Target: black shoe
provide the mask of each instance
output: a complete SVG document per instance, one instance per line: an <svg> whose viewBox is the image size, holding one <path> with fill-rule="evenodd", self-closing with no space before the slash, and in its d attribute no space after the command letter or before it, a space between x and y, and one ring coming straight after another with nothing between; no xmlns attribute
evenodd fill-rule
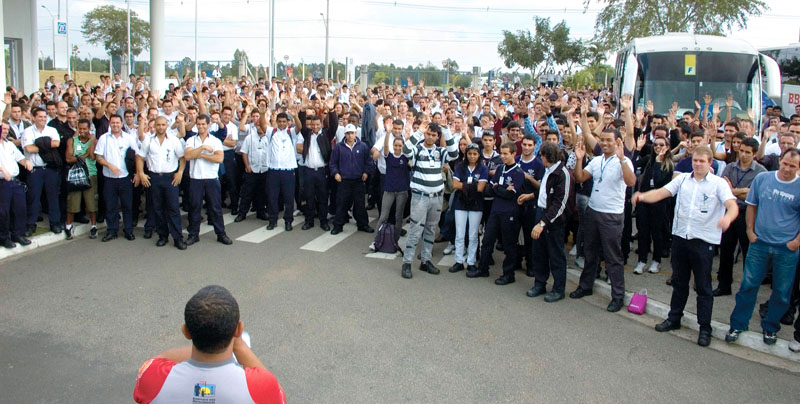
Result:
<svg viewBox="0 0 800 404"><path fill-rule="evenodd" d="M166 245L168 243L168 239L166 238L161 238L161 237L157 240L156 245L158 247L162 247Z"/></svg>
<svg viewBox="0 0 800 404"><path fill-rule="evenodd" d="M468 265L466 269L467 271L467 273L474 272L472 273L477 272L477 267L474 265Z"/></svg>
<svg viewBox="0 0 800 404"><path fill-rule="evenodd" d="M677 330L681 328L681 326L680 322L674 322L667 319L662 322L658 324L655 326L655 330L659 332L664 332L673 330Z"/></svg>
<svg viewBox="0 0 800 404"><path fill-rule="evenodd" d="M131 241L135 240L135 236L132 232L130 233L124 233L124 238L129 241Z"/></svg>
<svg viewBox="0 0 800 404"><path fill-rule="evenodd" d="M246 215L243 214L238 214L234 220L234 222L238 223L239 222L244 221L246 219Z"/></svg>
<svg viewBox="0 0 800 404"><path fill-rule="evenodd" d="M187 246L186 242L181 239L182 240L177 240L174 242L174 246L179 250L186 250L188 246Z"/></svg>
<svg viewBox="0 0 800 404"><path fill-rule="evenodd" d="M542 287L535 286L526 292L527 296L532 298L537 297L546 293L546 289Z"/></svg>
<svg viewBox="0 0 800 404"><path fill-rule="evenodd" d="M775 332L763 331L762 332L763 338L763 342L768 345L774 345L777 341L777 337Z"/></svg>
<svg viewBox="0 0 800 404"><path fill-rule="evenodd" d="M115 239L119 236L115 233L113 233L107 232L102 239L102 242L107 242Z"/></svg>
<svg viewBox="0 0 800 404"><path fill-rule="evenodd" d="M234 242L225 234L222 234L217 236L217 241L225 245L230 245Z"/></svg>
<svg viewBox="0 0 800 404"><path fill-rule="evenodd" d="M263 213L258 214L257 212L256 217L257 219L265 221L268 221L269 219L267 215ZM241 213L240 214L241 216Z"/></svg>
<svg viewBox="0 0 800 404"><path fill-rule="evenodd" d="M732 293L730 289L730 288L725 289L725 288L718 287L712 291L713 297L717 297L731 295Z"/></svg>
<svg viewBox="0 0 800 404"><path fill-rule="evenodd" d="M320 225L320 228L324 231L330 231L330 226L326 223L324 223Z"/></svg>
<svg viewBox="0 0 800 404"><path fill-rule="evenodd" d="M544 301L550 303L556 302L560 300L564 299L565 296L564 293L560 293L555 291L551 291L549 294L544 297Z"/></svg>
<svg viewBox="0 0 800 404"><path fill-rule="evenodd" d="M198 242L199 242L199 236L197 235L189 235L185 242L186 246L190 246Z"/></svg>
<svg viewBox="0 0 800 404"><path fill-rule="evenodd" d="M583 290L583 289L579 287L574 291L569 294L569 297L573 299L578 299L582 298L586 296L590 296L594 293L593 292L592 290Z"/></svg>
<svg viewBox="0 0 800 404"><path fill-rule="evenodd" d="M24 234L25 237L31 237L36 231L36 226L28 226Z"/></svg>
<svg viewBox="0 0 800 404"><path fill-rule="evenodd" d="M360 231L368 233L374 233L375 230L371 227L369 225L365 225L365 226L358 227L358 231Z"/></svg>
<svg viewBox="0 0 800 404"><path fill-rule="evenodd" d="M411 264L407 263L403 263L401 271L401 276L404 278L408 279L412 278Z"/></svg>
<svg viewBox="0 0 800 404"><path fill-rule="evenodd" d="M66 226L64 230L65 234L65 239L67 240L71 240L73 239L73 235L72 230L71 228L66 228Z"/></svg>
<svg viewBox="0 0 800 404"><path fill-rule="evenodd" d="M455 263L454 265L449 268L449 272L452 273L460 272L461 271L465 269L463 263Z"/></svg>
<svg viewBox="0 0 800 404"><path fill-rule="evenodd" d="M331 234L334 235L341 233L343 231L342 227L338 226L334 226L332 230L331 229Z"/></svg>
<svg viewBox="0 0 800 404"><path fill-rule="evenodd" d="M96 227L92 227L90 230L89 238L92 239L96 239L98 231Z"/></svg>
<svg viewBox="0 0 800 404"><path fill-rule="evenodd" d="M238 208L232 208L230 212L232 216L233 215L238 215L239 213L239 212Z"/></svg>
<svg viewBox="0 0 800 404"><path fill-rule="evenodd" d="M61 226L59 225L54 225L50 227L52 233L53 232L55 234L60 234L62 231L63 230Z"/></svg>
<svg viewBox="0 0 800 404"><path fill-rule="evenodd" d="M270 221L266 227L267 230L273 230L276 226L277 223Z"/></svg>
<svg viewBox="0 0 800 404"><path fill-rule="evenodd" d="M428 272L430 274L437 275L440 273L439 269L434 266L430 261L426 261L421 263L419 269L420 270L424 272Z"/></svg>
<svg viewBox="0 0 800 404"><path fill-rule="evenodd" d="M502 285L501 286L510 284L515 282L515 278L510 276L506 276L504 275L495 280L494 284L498 285Z"/></svg>
<svg viewBox="0 0 800 404"><path fill-rule="evenodd" d="M622 298L618 298L616 299L612 299L608 306L607 307L607 311L610 312L619 312L624 305L623 300Z"/></svg>
<svg viewBox="0 0 800 404"><path fill-rule="evenodd" d="M8 249L11 249L16 247L16 243L15 243L9 239L5 239L0 242L0 245Z"/></svg>
<svg viewBox="0 0 800 404"><path fill-rule="evenodd" d="M711 339L711 331L707 330L700 330L697 342L698 345L702 347L706 347L710 345Z"/></svg>
<svg viewBox="0 0 800 404"><path fill-rule="evenodd" d="M476 267L473 266L474 270L475 271L469 271L468 269L466 276L469 278L485 277L489 277L491 275L490 274L487 268L487 270L481 270Z"/></svg>
<svg viewBox="0 0 800 404"><path fill-rule="evenodd" d="M12 241L19 244L23 246L27 246L31 244L32 242L28 239L26 237L20 236L13 236L12 235L11 240Z"/></svg>
<svg viewBox="0 0 800 404"><path fill-rule="evenodd" d="M153 230L151 229L145 229L144 236L143 234L144 239L151 239L153 234Z"/></svg>
<svg viewBox="0 0 800 404"><path fill-rule="evenodd" d="M285 229L286 231L290 231L294 228L293 227L291 222L286 222L285 225Z"/></svg>
<svg viewBox="0 0 800 404"><path fill-rule="evenodd" d="M90 222L89 219L84 216L78 216L74 218L74 222L80 223L83 224L87 224Z"/></svg>
<svg viewBox="0 0 800 404"><path fill-rule="evenodd" d="M673 285L672 284L672 276L671 276L666 280L665 284L669 286Z"/></svg>
<svg viewBox="0 0 800 404"><path fill-rule="evenodd" d="M314 227L314 223L312 222L305 222L301 228L301 230L307 230Z"/></svg>
<svg viewBox="0 0 800 404"><path fill-rule="evenodd" d="M794 311L790 308L784 315L780 320L780 323L786 325L791 325L793 324L795 319L794 315Z"/></svg>

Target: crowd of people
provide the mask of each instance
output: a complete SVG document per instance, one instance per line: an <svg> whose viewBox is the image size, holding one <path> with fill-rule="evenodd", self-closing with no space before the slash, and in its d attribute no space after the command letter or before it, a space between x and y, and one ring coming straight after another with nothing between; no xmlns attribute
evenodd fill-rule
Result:
<svg viewBox="0 0 800 404"><path fill-rule="evenodd" d="M221 243L231 244L223 220L223 208L243 222L251 211L273 231L281 216L286 231L292 231L294 218L304 216L302 231L318 227L336 236L353 218L358 231L374 233L366 211L379 209L378 236L390 234L395 244L406 235L400 276L411 279L415 256L423 273L440 273L431 261L434 242L448 242L443 253L456 255L450 273L465 271L467 278L489 277L495 249L504 252L498 285L512 284L519 269L535 280L527 294L553 303L565 298L567 254L582 271L578 288L568 295L575 300L592 294L594 280L601 276L601 261L613 293L608 312L621 310L625 291L624 267L634 252L634 274L658 273L662 259L671 256L672 311L659 332L679 328L692 274L698 298L699 345L709 345L713 298L731 294L735 257L742 256L743 280L731 318L730 343L747 327L761 281L772 282L773 292L769 302L761 307L764 342L774 344L780 324L792 324L800 297L797 277L800 218L799 141L800 107L787 119L778 108L768 109L761 128L751 118L734 114L732 96L721 106L707 96L694 106L672 105L659 114L652 102L604 89L571 89L557 82L527 87L520 83L440 90L409 82L407 86L379 84L365 88L341 82L308 79L228 79L202 74L197 82L188 76L162 93L152 92L145 77L104 76L100 83L48 80L46 87L31 94L6 92L0 146L0 244L7 248L28 243L44 210L52 232L73 238L74 222L91 223L90 238L97 238L97 217L106 219L105 243L118 237L121 213L123 237L132 241L139 216L144 217L144 237L163 247L170 238L181 251L198 242L203 213ZM717 288L711 286L714 255L720 254ZM800 318L790 349L800 352ZM184 238L180 210L188 211L188 237Z"/></svg>

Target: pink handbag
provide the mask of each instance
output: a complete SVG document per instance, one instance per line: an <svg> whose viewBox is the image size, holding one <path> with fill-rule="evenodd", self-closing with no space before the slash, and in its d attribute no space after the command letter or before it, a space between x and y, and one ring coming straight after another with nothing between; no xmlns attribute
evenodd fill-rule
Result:
<svg viewBox="0 0 800 404"><path fill-rule="evenodd" d="M644 314L647 302L647 289L641 289L639 293L634 293L628 306L628 311L635 314Z"/></svg>

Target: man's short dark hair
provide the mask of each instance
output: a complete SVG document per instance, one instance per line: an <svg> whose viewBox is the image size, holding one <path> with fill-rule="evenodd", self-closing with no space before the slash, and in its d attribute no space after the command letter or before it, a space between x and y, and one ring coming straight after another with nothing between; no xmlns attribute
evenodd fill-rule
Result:
<svg viewBox="0 0 800 404"><path fill-rule="evenodd" d="M311 121L320 121L322 120L320 116L316 115L312 115L306 118L308 119L306 120Z"/></svg>
<svg viewBox="0 0 800 404"><path fill-rule="evenodd" d="M747 146L751 148L754 153L758 151L759 147L759 143L753 138L746 138L741 141L740 147L743 146Z"/></svg>
<svg viewBox="0 0 800 404"><path fill-rule="evenodd" d="M613 127L609 127L605 129L600 133L611 133L613 134L615 139L622 139L622 135L620 131L617 129Z"/></svg>
<svg viewBox="0 0 800 404"><path fill-rule="evenodd" d="M398 125L402 126L404 125L403 121L399 119L394 119L396 120L393 120L392 124L394 125Z"/></svg>
<svg viewBox="0 0 800 404"><path fill-rule="evenodd" d="M38 107L34 109L32 115L33 116L35 117L39 112L44 112L45 114L47 113L46 110L40 107Z"/></svg>
<svg viewBox="0 0 800 404"><path fill-rule="evenodd" d="M82 123L83 124L87 125L87 127L91 127L91 123L88 119L82 118L78 120L77 124L79 127Z"/></svg>
<svg viewBox="0 0 800 404"><path fill-rule="evenodd" d="M536 139L533 135L529 134L525 134L522 139L522 141L526 140L530 140L533 141L534 144L536 144Z"/></svg>
<svg viewBox="0 0 800 404"><path fill-rule="evenodd" d="M705 133L702 130L698 129L694 129L696 130L692 130L689 137L690 140L696 137L705 137Z"/></svg>
<svg viewBox="0 0 800 404"><path fill-rule="evenodd" d="M738 131L740 130L739 126L736 122L732 121L728 121L730 122L726 122L724 126L730 126L734 128L735 128L736 131Z"/></svg>
<svg viewBox="0 0 800 404"><path fill-rule="evenodd" d="M184 320L194 346L200 351L206 353L219 353L227 347L233 337L238 325L240 317L238 303L229 291L222 286L210 285L201 289L187 302L184 312Z"/></svg>
<svg viewBox="0 0 800 404"><path fill-rule="evenodd" d="M516 147L515 143L511 142L506 142L502 144L500 148L502 149L504 148L508 150L511 154L515 154L516 152Z"/></svg>
<svg viewBox="0 0 800 404"><path fill-rule="evenodd" d="M540 156L545 157L550 164L560 161L560 157L562 154L557 144L550 142L544 142L540 148L539 152Z"/></svg>
<svg viewBox="0 0 800 404"><path fill-rule="evenodd" d="M201 120L205 121L206 123L210 123L210 117L206 114L201 114L197 116L196 121L198 122Z"/></svg>
<svg viewBox="0 0 800 404"><path fill-rule="evenodd" d="M277 113L276 120L280 119L284 119L288 120L288 114L284 112L282 112L278 114Z"/></svg>

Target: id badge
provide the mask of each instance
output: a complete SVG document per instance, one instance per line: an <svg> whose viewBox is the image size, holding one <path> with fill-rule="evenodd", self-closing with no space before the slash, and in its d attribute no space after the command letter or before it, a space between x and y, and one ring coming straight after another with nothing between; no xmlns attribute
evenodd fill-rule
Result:
<svg viewBox="0 0 800 404"><path fill-rule="evenodd" d="M472 184L473 180L473 177L470 175L467 179L467 184Z"/></svg>
<svg viewBox="0 0 800 404"><path fill-rule="evenodd" d="M429 160L429 167L432 168L436 168L436 161L434 160Z"/></svg>
<svg viewBox="0 0 800 404"><path fill-rule="evenodd" d="M504 185L504 178L502 175L499 179L499 185Z"/></svg>
<svg viewBox="0 0 800 404"><path fill-rule="evenodd" d="M654 179L651 178L650 181L650 187L653 188L654 186Z"/></svg>

